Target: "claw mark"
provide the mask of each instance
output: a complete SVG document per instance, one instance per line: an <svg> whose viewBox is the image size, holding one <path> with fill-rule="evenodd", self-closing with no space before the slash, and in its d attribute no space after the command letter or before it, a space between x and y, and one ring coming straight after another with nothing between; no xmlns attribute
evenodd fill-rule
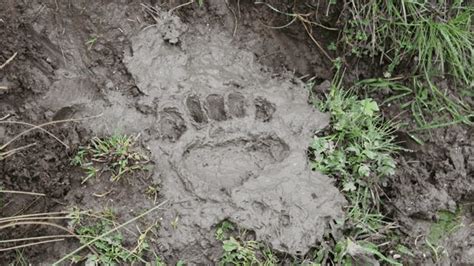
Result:
<svg viewBox="0 0 474 266"><path fill-rule="evenodd" d="M230 93L228 96L228 105L229 113L233 116L239 118L240 118L244 117L246 113L245 110L245 98L242 94L238 93Z"/></svg>
<svg viewBox="0 0 474 266"><path fill-rule="evenodd" d="M223 121L227 119L227 116L225 110L224 98L220 95L216 94L212 94L206 97L207 106L206 107L209 118L210 118L217 121Z"/></svg>
<svg viewBox="0 0 474 266"><path fill-rule="evenodd" d="M267 100L261 97L257 97L255 100L256 114L256 119L265 122L267 122L271 120L274 112L275 112L276 108L275 108L274 104L273 104Z"/></svg>
<svg viewBox="0 0 474 266"><path fill-rule="evenodd" d="M203 123L207 122L207 119L202 109L201 104L198 97L194 95L193 96L189 96L186 100L186 105L190 114L191 118L196 122L199 123Z"/></svg>

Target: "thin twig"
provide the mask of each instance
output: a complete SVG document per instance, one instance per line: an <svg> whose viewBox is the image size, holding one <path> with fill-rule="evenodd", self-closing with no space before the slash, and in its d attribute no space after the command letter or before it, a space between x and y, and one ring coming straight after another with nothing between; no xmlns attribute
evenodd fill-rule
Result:
<svg viewBox="0 0 474 266"><path fill-rule="evenodd" d="M234 19L234 27L232 36L235 37L236 32L237 32L238 23L238 19L235 11L231 7L228 1L229 0L225 0L226 5L229 10L230 10L233 15Z"/></svg>
<svg viewBox="0 0 474 266"><path fill-rule="evenodd" d="M65 216L48 216L46 217L35 217L23 218L19 220L17 219L11 218L13 219L9 219L2 221L2 223L13 222L11 223L18 222L31 221L50 220L66 220L71 219L71 217Z"/></svg>
<svg viewBox="0 0 474 266"><path fill-rule="evenodd" d="M27 205L25 206L13 215L13 216L17 216L24 212L25 211L29 209L36 204L36 202L40 200L41 199L45 199L44 197L40 197L38 196Z"/></svg>
<svg viewBox="0 0 474 266"><path fill-rule="evenodd" d="M14 227L20 225L44 225L48 226L55 227L62 230L67 232L72 235L78 236L73 233L73 232L66 228L57 224L47 222L37 221L31 222L27 221L29 222L12 222L8 224L0 226L0 230L5 229L10 227Z"/></svg>
<svg viewBox="0 0 474 266"><path fill-rule="evenodd" d="M21 248L33 246L43 244L54 242L64 241L66 239L52 239L54 240L49 240L36 242L32 243L25 244L12 247L0 249L0 252L4 252L6 251L13 250Z"/></svg>
<svg viewBox="0 0 474 266"><path fill-rule="evenodd" d="M29 192L21 191L5 190L0 190L0 193L18 194L32 195L37 196L46 196L45 194L41 193Z"/></svg>
<svg viewBox="0 0 474 266"><path fill-rule="evenodd" d="M41 213L28 214L24 215L14 216L2 218L0 218L0 223L5 221L6 220L14 219L15 220L20 220L24 218L33 217L49 216L63 214L68 214L71 212L65 211L61 211L59 212ZM37 218L40 219L42 218Z"/></svg>
<svg viewBox="0 0 474 266"><path fill-rule="evenodd" d="M178 9L191 4L195 2L195 0L191 0L191 1L181 4L175 7L170 9L168 12L170 14L177 9Z"/></svg>
<svg viewBox="0 0 474 266"><path fill-rule="evenodd" d="M300 20L302 23L308 35L311 39L316 45L324 55L325 56L332 62L334 61L325 50L313 36L311 32L308 28L304 19L300 18Z"/></svg>
<svg viewBox="0 0 474 266"><path fill-rule="evenodd" d="M8 114L3 117L1 119L0 117L0 121L2 121L10 117L12 115Z"/></svg>
<svg viewBox="0 0 474 266"><path fill-rule="evenodd" d="M7 60L5 63L0 66L0 70L2 69L7 65L17 56L17 52L16 52L8 59Z"/></svg>
<svg viewBox="0 0 474 266"><path fill-rule="evenodd" d="M0 240L0 244L7 243L17 242L33 240L39 240L53 238L64 238L75 237L72 235L47 235L49 236L45 236L31 237L23 238L4 240Z"/></svg>
<svg viewBox="0 0 474 266"><path fill-rule="evenodd" d="M69 148L67 144L66 144L53 134L47 130L41 127L41 126L42 125L38 126L28 123L20 121L0 121L0 124L17 124L31 126L33 130L34 129L38 129L46 133L52 137L67 148ZM0 150L6 147L9 143L13 142L11 141L4 145L5 146L0 147ZM20 133L21 136L24 133ZM16 137L12 139L14 140Z"/></svg>
<svg viewBox="0 0 474 266"><path fill-rule="evenodd" d="M8 157L11 156L17 152L28 148L36 145L36 143L33 143L20 147L10 150L4 152L0 152L0 161L3 160Z"/></svg>
<svg viewBox="0 0 474 266"><path fill-rule="evenodd" d="M81 240L81 238L73 232L66 228L57 224L47 222L35 221L33 222L14 222L1 226L0 225L0 230L11 227L14 227L20 225L42 225L54 227L64 231L72 235L79 240ZM96 255L98 256L97 252L89 245L85 246L92 252Z"/></svg>
<svg viewBox="0 0 474 266"><path fill-rule="evenodd" d="M101 115L76 119L72 119L58 120L48 122L43 124L37 125L29 129L24 131L17 135L5 144L4 145L0 147L0 150L2 150L9 145L14 141L20 137L36 129L38 129L42 130L41 128L46 126L60 123L71 122L75 122L99 117L103 114L99 114ZM14 121L0 121L0 125L2 123L22 123L24 122ZM69 148L65 143L59 140L59 142L65 146L65 147ZM55 139L57 139L58 140L56 136Z"/></svg>

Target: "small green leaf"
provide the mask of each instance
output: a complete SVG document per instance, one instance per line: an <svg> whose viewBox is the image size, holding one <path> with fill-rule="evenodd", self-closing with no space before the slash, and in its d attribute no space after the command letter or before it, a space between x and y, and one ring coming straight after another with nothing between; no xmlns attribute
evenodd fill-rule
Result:
<svg viewBox="0 0 474 266"><path fill-rule="evenodd" d="M363 164L359 166L357 171L360 176L368 177L370 174L370 169L368 165L364 164Z"/></svg>
<svg viewBox="0 0 474 266"><path fill-rule="evenodd" d="M328 48L327 46L328 50L332 51L336 51L337 49L335 42L331 42L328 46Z"/></svg>
<svg viewBox="0 0 474 266"><path fill-rule="evenodd" d="M406 246L399 244L398 244L396 248L398 252L402 253L403 254L408 255L412 257L416 257L415 256Z"/></svg>
<svg viewBox="0 0 474 266"><path fill-rule="evenodd" d="M362 112L366 115L370 117L374 115L375 112L379 111L379 108L376 102L371 99L363 99L365 100L361 100L360 102L362 106Z"/></svg>
<svg viewBox="0 0 474 266"><path fill-rule="evenodd" d="M347 151L355 153L357 155L361 154L360 153L360 149L359 147L355 145L353 145L349 146L346 150Z"/></svg>
<svg viewBox="0 0 474 266"><path fill-rule="evenodd" d="M231 238L228 240L223 241L223 247L224 251L229 252L234 251L238 249L240 245L239 244L233 237L229 237Z"/></svg>
<svg viewBox="0 0 474 266"><path fill-rule="evenodd" d="M315 137L312 143L311 147L316 151L321 152L319 153L326 151L328 148L329 147L328 142L327 140L323 138Z"/></svg>
<svg viewBox="0 0 474 266"><path fill-rule="evenodd" d="M343 191L347 191L351 192L356 190L356 186L355 186L354 182L346 182L348 183L344 183L343 187Z"/></svg>

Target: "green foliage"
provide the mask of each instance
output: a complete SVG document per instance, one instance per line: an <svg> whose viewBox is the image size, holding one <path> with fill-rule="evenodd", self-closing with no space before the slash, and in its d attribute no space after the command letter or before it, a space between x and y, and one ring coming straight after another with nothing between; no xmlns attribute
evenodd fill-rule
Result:
<svg viewBox="0 0 474 266"><path fill-rule="evenodd" d="M370 98L361 100L354 95L342 89L340 81L336 81L332 86L329 94L326 99L318 104L321 111L330 113L332 130L329 134L321 137L315 137L311 146L314 154L313 168L327 174L340 176L343 181L344 191L354 191L356 185L366 187L376 183L385 176L393 174L395 169L395 162L390 155L400 148L395 144L392 134L395 128L393 123L385 122L378 113L379 108L376 102Z"/></svg>
<svg viewBox="0 0 474 266"><path fill-rule="evenodd" d="M113 135L113 136L101 139L101 138L96 137L91 140L89 145L85 147L80 147L72 161L72 165L80 166L85 172L87 176L83 179L83 183L92 177L98 176L103 173L109 173L112 181L118 181L124 174L140 171L147 170L145 166L148 162L148 158L139 152L133 150L136 139L130 136L122 135Z"/></svg>
<svg viewBox="0 0 474 266"><path fill-rule="evenodd" d="M115 233L110 234L94 242L92 246L96 253L89 253L86 257L88 263L110 265L120 265L124 263L135 263L145 250L148 249L148 245L143 236L140 236L137 247L132 251L130 251L124 247L124 240L122 235L119 231ZM110 210L96 214L75 210L70 213L71 220L69 226L79 237L81 244L84 244L110 230L114 227L114 214ZM73 261L78 262L83 260L84 258L80 256L73 257Z"/></svg>
<svg viewBox="0 0 474 266"><path fill-rule="evenodd" d="M348 239L340 240L336 245L334 251L334 262L338 265L361 265L364 261L367 266L371 259L371 257L375 257L378 261L392 265L402 265L402 264L386 256L381 253L376 245L370 242L366 241L358 241L354 242L347 238Z"/></svg>
<svg viewBox="0 0 474 266"><path fill-rule="evenodd" d="M229 236L229 233L235 229L234 225L230 222L226 220L222 221L217 227L215 234L215 238L218 240L223 241Z"/></svg>
<svg viewBox="0 0 474 266"><path fill-rule="evenodd" d="M259 248L259 244L255 241L245 241L241 243L231 236L228 240L223 240L223 251L224 249L223 255L220 261L220 265L225 265L229 264L234 265L251 265L258 264L259 262L256 256L256 253Z"/></svg>
<svg viewBox="0 0 474 266"><path fill-rule="evenodd" d="M436 222L432 224L429 235L427 237L427 241L433 244L439 244L446 237L452 233L461 226L461 220L460 222L461 213L460 209L455 213L448 211L442 210L437 212L437 218L438 218Z"/></svg>
<svg viewBox="0 0 474 266"><path fill-rule="evenodd" d="M156 257L155 261L153 265L156 266L166 266L166 265L163 261L161 257Z"/></svg>
<svg viewBox="0 0 474 266"><path fill-rule="evenodd" d="M455 213L448 211L442 210L437 212L437 221L431 225L429 233L425 241L427 246L431 251L435 262L439 261L441 254L447 255L445 248L442 244L443 240L447 238L451 234L462 226L461 219L461 209L458 209Z"/></svg>
<svg viewBox="0 0 474 266"><path fill-rule="evenodd" d="M215 234L216 239L220 240L222 244L223 253L218 265L258 265L264 266L277 265L278 261L277 257L273 254L272 250L261 243L254 240L246 240L246 230L238 228L237 226L226 220L224 220L217 226ZM239 233L235 237L231 234L234 234Z"/></svg>
<svg viewBox="0 0 474 266"><path fill-rule="evenodd" d="M384 120L379 113L379 106L372 98L360 99L349 91L344 90L341 83L342 77L336 76L325 99L314 101L321 111L330 113L330 129L325 131L323 136L315 136L311 146L313 153L313 169L336 178L349 203L346 212L346 220L342 223L345 228L346 238L335 243L332 251L325 248L319 250L316 259L316 263L322 263L328 252L332 254L335 264L352 265L355 257L362 255L368 257L375 256L378 260L393 264L399 263L385 256L374 242L368 241L376 236L380 239L390 241L382 232L390 231L391 225L380 212L378 207L380 201L377 190L378 185L385 177L394 174L396 165L392 155L400 149L395 143L393 133L397 125Z"/></svg>

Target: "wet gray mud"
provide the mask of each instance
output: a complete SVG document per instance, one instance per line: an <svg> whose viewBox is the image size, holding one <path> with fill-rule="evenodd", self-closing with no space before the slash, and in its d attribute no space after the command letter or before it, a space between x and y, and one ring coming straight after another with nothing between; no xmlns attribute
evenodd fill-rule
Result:
<svg viewBox="0 0 474 266"><path fill-rule="evenodd" d="M158 23L141 31L131 39L132 49L124 61L138 88L143 94L141 104L157 103L151 135L152 139L147 144L153 155L157 171L161 174L164 198L169 199L172 207L164 216L173 220L178 214L180 222L178 230L170 230L168 235L161 238L173 248L184 249L193 243L198 250L207 248L201 244L211 236L208 229L225 219L255 231L258 240L263 240L277 250L291 254L306 253L312 244L321 239L327 224L332 219L341 218L344 199L328 178L310 170L306 156L308 141L315 131L327 125L327 117L307 104L308 94L301 82L285 74L279 77L274 77L257 63L253 54L233 47L229 34L223 34L203 25L186 26L176 17L163 13L157 13Z"/></svg>
<svg viewBox="0 0 474 266"><path fill-rule="evenodd" d="M254 232L257 240L263 241L276 250L294 255L306 253L316 242L321 241L330 221L343 218L344 199L329 177L311 171L306 154L307 147L314 133L328 124L328 116L318 112L308 104L308 91L304 84L290 73L282 72L277 75L258 62L254 54L233 44L232 34L214 25L182 23L178 17L159 10L153 13L154 21L147 16L140 4L75 2L63 3L37 1L26 5L6 1L4 6L19 13L24 20L9 19L3 22L13 25L2 32L11 36L16 29L25 35L18 43L35 43L36 55L31 54L32 48L5 42L11 52L18 48L22 54L11 69L4 79L12 89L2 100L3 111L13 114L17 118L33 122L90 117L59 129L74 135L69 145L72 149L94 135L103 136L115 133L140 134L141 145L147 149L155 166L147 179L128 179L128 183L114 184L103 179L81 184L81 173L69 166L50 169L46 177L30 177L30 182L58 175L58 184L18 187L15 180L25 177L15 169L21 165L18 160L6 160L2 168L8 178L3 182L4 187L45 192L59 205L49 204L48 210L58 210L68 205L99 210L103 207L114 208L124 221L155 205L144 193L148 184L160 184L159 201L166 201L166 206L147 218L161 222L157 238L159 252L170 262L182 259L190 263L206 263L218 261L219 247L214 235L215 225L226 219ZM33 255L33 261L42 262L57 259L69 247L78 246L70 242L45 246L46 253ZM62 162L67 166L72 150L45 158L40 152L37 160ZM17 101L15 87L28 91L27 96L23 96L26 106ZM45 150L60 149L61 145L48 145ZM93 196L109 192L107 197ZM4 136L15 135L13 130ZM36 171L33 164L28 171ZM2 215L13 215L7 211Z"/></svg>

